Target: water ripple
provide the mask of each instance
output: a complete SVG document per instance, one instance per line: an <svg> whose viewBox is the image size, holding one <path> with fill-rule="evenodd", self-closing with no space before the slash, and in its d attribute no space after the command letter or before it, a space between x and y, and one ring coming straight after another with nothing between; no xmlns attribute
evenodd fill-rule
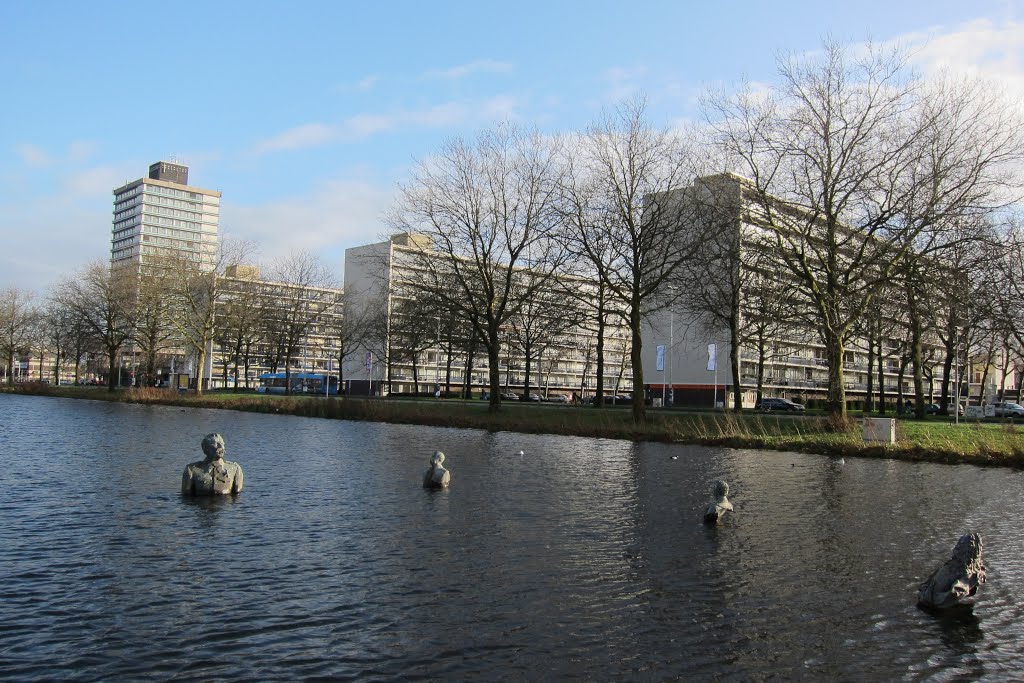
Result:
<svg viewBox="0 0 1024 683"><path fill-rule="evenodd" d="M6 680L436 680L613 679L1002 680L1024 677L1022 474L1009 471L850 459L844 466L818 456L385 425L0 395L0 411L14 427L0 432L0 677ZM953 618L936 618L914 607L916 584L947 558L958 536L968 530L983 534L989 578L973 611ZM229 456L245 466L247 489L238 499L185 501L175 492L183 466L200 457L198 443L209 430L224 433ZM716 527L704 527L699 517L718 478L729 481L735 512ZM444 450L454 483L447 491L424 491L419 480L434 449Z"/></svg>

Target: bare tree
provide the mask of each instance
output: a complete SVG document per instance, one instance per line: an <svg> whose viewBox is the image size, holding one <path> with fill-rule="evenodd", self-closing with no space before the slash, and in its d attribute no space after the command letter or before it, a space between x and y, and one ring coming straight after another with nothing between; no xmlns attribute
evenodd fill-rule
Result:
<svg viewBox="0 0 1024 683"><path fill-rule="evenodd" d="M63 364L67 363L69 357L74 358L76 364L75 377L77 382L77 364L80 357L75 358L75 351L77 332L77 320L74 311L58 298L51 296L41 312L40 321L42 329L41 333L47 347L54 353L54 384L59 386Z"/></svg>
<svg viewBox="0 0 1024 683"><path fill-rule="evenodd" d="M223 288L220 309L220 322L217 328L217 341L221 351L223 384L227 386L228 369L232 366L235 379L233 390L237 392L241 390L240 381L244 377L245 388L249 388L249 369L262 338L264 306L264 284L258 277L258 269L254 267L229 269Z"/></svg>
<svg viewBox="0 0 1024 683"><path fill-rule="evenodd" d="M589 162L578 153L570 151L562 190L565 197L563 205L567 227L563 234L568 251L579 254L581 242L589 246L584 257L570 260L567 265L571 281L586 283L578 287L568 287L569 295L575 299L587 315L584 327L595 335L595 342L592 348L589 339L580 343L577 348L586 361L580 391L582 397L592 359L596 366L594 407L604 407L604 375L606 332L612 317L621 312L621 304L617 307L605 279L600 276L601 270L615 259L613 245L617 237L612 231L604 229L607 217L599 200L601 185L593 175Z"/></svg>
<svg viewBox="0 0 1024 683"><path fill-rule="evenodd" d="M413 292L406 297L393 292L391 299L390 331L388 335L389 345L387 356L392 367L395 363L409 362L412 366L413 394L419 393L419 362L421 355L438 344L440 336L440 309L428 299L429 292Z"/></svg>
<svg viewBox="0 0 1024 683"><path fill-rule="evenodd" d="M774 248L815 309L818 331L829 361L829 410L845 416L844 349L855 326L900 264L919 249L921 236L941 231L950 219L999 206L1004 200L999 193L1012 179L1006 171L1020 155L1020 127L1005 102L970 84L942 84L929 88L907 71L903 54L872 47L858 57L836 44L827 44L820 56L783 58L779 62L781 84L764 96L749 87L735 96L710 98L706 108L721 145L750 180L750 197L756 208L756 222L765 229L765 248Z"/></svg>
<svg viewBox="0 0 1024 683"><path fill-rule="evenodd" d="M593 265L594 271L625 318L631 333L631 364L633 375L633 420L638 423L645 419L642 324L647 316L670 305L671 296L667 289L684 265L692 259L702 239L697 229L703 223L693 220L697 205L682 198L676 191L689 185L696 173L695 157L685 139L675 132L653 130L645 120L645 102L639 100L625 103L589 128L572 156L571 175L567 179L568 215L573 223L569 243Z"/></svg>
<svg viewBox="0 0 1024 683"><path fill-rule="evenodd" d="M264 286L271 290L270 300L274 302L276 325L279 335L278 340L283 356L286 378L286 394L292 394L291 374L294 361L300 358L305 345L309 343L310 334L322 324L326 312L334 303L336 295L334 276L320 260L309 252L302 251L289 254L279 259L272 265L269 280Z"/></svg>
<svg viewBox="0 0 1024 683"><path fill-rule="evenodd" d="M171 320L177 338L181 340L196 359L195 378L195 392L200 395L206 386L206 365L208 356L211 352L217 324L217 306L228 286L228 280L223 276L227 267L245 262L254 248L246 242L223 241L212 259L209 254L192 254L182 251L166 256L166 273L170 283L174 305Z"/></svg>
<svg viewBox="0 0 1024 683"><path fill-rule="evenodd" d="M788 278L779 276L779 262L774 253L762 249L749 236L750 228L742 225L741 196L742 186L740 180L729 175L700 179L699 190L689 193L689 200L701 204L693 217L706 223L701 232L704 238L693 257L680 272L675 290L686 294L677 298L673 305L682 304L693 320L709 333L726 333L729 339L734 411L742 410L741 349L752 347L756 354L756 396L758 403L762 397L766 363L775 356L789 353L789 344L779 345L778 340L786 335L791 342L797 342L795 320L802 311L800 298Z"/></svg>
<svg viewBox="0 0 1024 683"><path fill-rule="evenodd" d="M336 296L331 305L324 330L324 335L327 341L329 355L338 368L338 391L342 391L344 379L344 368L347 361L356 356L363 347L366 331L365 311L358 308L353 298L344 293Z"/></svg>
<svg viewBox="0 0 1024 683"><path fill-rule="evenodd" d="M556 237L562 213L557 205L562 171L557 159L558 142L542 138L538 133L504 125L480 134L474 141L452 139L436 155L418 164L409 183L401 187L401 198L390 224L395 228L425 235L428 240L414 240L408 249L396 254L405 284L437 301L473 324L489 358L490 410L498 410L500 403L499 363L504 325L523 303L545 288L565 258ZM529 270L532 276L525 289L516 277L519 270Z"/></svg>
<svg viewBox="0 0 1024 683"><path fill-rule="evenodd" d="M159 355L169 350L173 344L173 327L170 319L172 301L170 283L166 272L162 269L154 269L138 278L137 300L134 307L136 316L134 333L132 341L143 354L142 386L153 386L157 379L157 360Z"/></svg>
<svg viewBox="0 0 1024 683"><path fill-rule="evenodd" d="M583 322L585 315L575 298L567 295L566 288L556 285L555 287L537 290L535 295L521 305L518 311L510 319L509 332L510 346L523 356L524 366L523 398L528 400L530 393L532 369L535 361L539 367L540 356L567 333L576 328ZM519 275L527 281L527 289L533 273L524 272Z"/></svg>
<svg viewBox="0 0 1024 683"><path fill-rule="evenodd" d="M996 271L999 275L997 281L987 292L991 299L995 326L1003 331L1005 336L1013 341L1020 348L1024 348L1024 323L1019 315L1020 303L1024 298L1024 221L1015 216L1008 224L1005 236L1005 246L997 262Z"/></svg>
<svg viewBox="0 0 1024 683"><path fill-rule="evenodd" d="M34 292L14 287L10 287L0 291L0 351L5 361L8 385L12 385L14 381L13 377L15 357L26 349L29 343L36 312L33 306Z"/></svg>
<svg viewBox="0 0 1024 683"><path fill-rule="evenodd" d="M108 365L108 391L114 391L118 380L116 368L120 351L132 339L135 329L135 322L138 280L135 273L124 269L111 270L105 263L93 262L76 275L62 283L58 289L61 304L73 312L74 316L84 324L107 357Z"/></svg>

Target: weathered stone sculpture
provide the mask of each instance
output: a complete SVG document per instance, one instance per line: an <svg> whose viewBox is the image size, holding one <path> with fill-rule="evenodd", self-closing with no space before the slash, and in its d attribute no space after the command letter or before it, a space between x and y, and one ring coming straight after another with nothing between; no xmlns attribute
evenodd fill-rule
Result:
<svg viewBox="0 0 1024 683"><path fill-rule="evenodd" d="M717 524L726 511L733 511L733 506L727 498L729 490L728 484L723 481L719 480L715 482L714 491L715 498L707 508L704 513L704 523L709 524Z"/></svg>
<svg viewBox="0 0 1024 683"><path fill-rule="evenodd" d="M446 456L440 451L436 451L431 458L430 466L425 475L423 484L425 488L445 488L449 485L450 479L450 472L444 468L442 464Z"/></svg>
<svg viewBox="0 0 1024 683"><path fill-rule="evenodd" d="M204 495L237 494L243 490L243 471L238 463L223 460L225 449L223 437L215 432L205 436L202 442L202 449L206 456L205 460L191 463L186 467L182 477L182 494L191 495Z"/></svg>
<svg viewBox="0 0 1024 683"><path fill-rule="evenodd" d="M918 597L919 605L930 608L941 609L952 607L973 597L986 579L986 571L982 561L982 543L979 533L970 533L960 537L953 551L953 555L924 582L919 586Z"/></svg>

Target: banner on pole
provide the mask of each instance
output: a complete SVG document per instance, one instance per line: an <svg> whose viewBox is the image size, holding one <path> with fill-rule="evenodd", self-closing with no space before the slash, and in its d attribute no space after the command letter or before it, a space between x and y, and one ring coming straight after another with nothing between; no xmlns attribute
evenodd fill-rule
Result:
<svg viewBox="0 0 1024 683"><path fill-rule="evenodd" d="M707 371L716 371L717 353L716 344L712 343L713 344L708 344L708 356Z"/></svg>
<svg viewBox="0 0 1024 683"><path fill-rule="evenodd" d="M665 369L665 345L657 345L656 350L656 370L662 373Z"/></svg>

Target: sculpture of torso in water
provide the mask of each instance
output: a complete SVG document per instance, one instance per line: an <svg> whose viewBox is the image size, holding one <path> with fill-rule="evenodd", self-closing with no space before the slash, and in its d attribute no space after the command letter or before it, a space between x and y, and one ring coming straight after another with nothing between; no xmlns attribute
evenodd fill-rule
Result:
<svg viewBox="0 0 1024 683"><path fill-rule="evenodd" d="M982 543L980 535L976 533L962 535L954 549L952 557L941 566L924 582L919 586L918 597L919 604L925 607L941 609L948 608L974 597L980 587L986 580L986 569L982 560Z"/></svg>
<svg viewBox="0 0 1024 683"><path fill-rule="evenodd" d="M714 493L715 499L708 505L704 513L703 519L706 524L716 524L726 512L733 510L733 506L727 498L729 488L726 482L720 480L715 482Z"/></svg>
<svg viewBox="0 0 1024 683"><path fill-rule="evenodd" d="M432 455L430 467L424 475L424 488L445 488L449 485L450 479L450 473L444 468L442 464L445 458L443 452L437 451Z"/></svg>
<svg viewBox="0 0 1024 683"><path fill-rule="evenodd" d="M237 463L224 460L224 439L218 434L209 434L204 438L202 446L207 459L186 465L182 478L182 494L207 495L236 494L241 492L243 487L243 474L241 466Z"/></svg>

